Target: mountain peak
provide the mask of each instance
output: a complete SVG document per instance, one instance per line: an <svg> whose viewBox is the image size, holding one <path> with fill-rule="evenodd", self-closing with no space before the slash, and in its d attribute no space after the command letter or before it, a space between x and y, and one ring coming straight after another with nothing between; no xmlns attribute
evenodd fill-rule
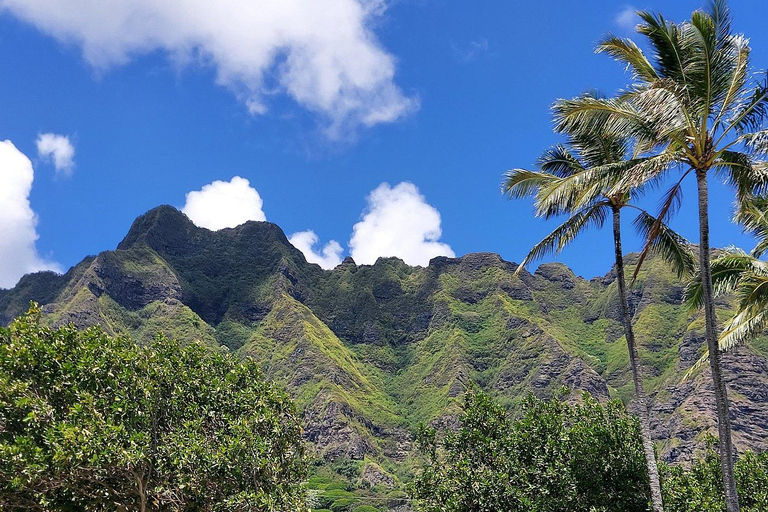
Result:
<svg viewBox="0 0 768 512"><path fill-rule="evenodd" d="M136 219L124 238L118 245L117 249L121 250L128 249L139 243L145 243L153 248L158 249L178 244L188 238L194 231L198 229L186 215L171 205L161 205L150 210Z"/></svg>
<svg viewBox="0 0 768 512"><path fill-rule="evenodd" d="M274 223L263 221L248 221L235 227L213 231L196 225L181 211L171 205L161 205L150 210L136 219L125 237L118 245L117 250L129 249L139 243L143 243L162 254L187 253L191 245L200 244L204 245L213 244L212 239L240 239L241 243L252 244L276 243L293 249L281 228Z"/></svg>

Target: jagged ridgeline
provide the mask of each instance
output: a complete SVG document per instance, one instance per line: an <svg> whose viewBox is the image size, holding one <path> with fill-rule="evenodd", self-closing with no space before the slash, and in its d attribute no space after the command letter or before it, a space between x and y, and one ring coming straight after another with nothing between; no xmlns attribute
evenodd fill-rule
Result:
<svg viewBox="0 0 768 512"><path fill-rule="evenodd" d="M615 395L627 400L632 391L612 272L590 281L577 277L564 264L542 264L534 274L513 275L517 266L489 253L433 259L427 268L412 267L395 258L380 259L373 266L357 266L350 258L331 272L307 262L278 226L267 222L249 222L238 227L214 232L197 227L177 209L163 205L138 218L116 250L85 259L62 276L45 272L25 276L13 290L0 290L0 322L6 323L27 309L30 299L44 305L45 321L52 324L101 325L108 333L126 333L141 343L159 332L181 339L197 339L259 360L266 374L290 390L306 418L305 437L328 466L373 485L392 487L409 471L412 431L418 423L453 424L467 384L474 383L512 406L530 391L542 397L551 396L562 386L588 391L600 399ZM714 432L713 396L706 370L683 383L680 378L702 353L703 321L680 304L683 287L661 261L648 261L630 295L641 355L653 401L652 429L665 460L689 460L708 432ZM768 341L761 338L725 358L733 405L735 438L738 448L766 449L768 440ZM718 304L724 319L731 312L728 301ZM362 461L345 466L340 461Z"/></svg>

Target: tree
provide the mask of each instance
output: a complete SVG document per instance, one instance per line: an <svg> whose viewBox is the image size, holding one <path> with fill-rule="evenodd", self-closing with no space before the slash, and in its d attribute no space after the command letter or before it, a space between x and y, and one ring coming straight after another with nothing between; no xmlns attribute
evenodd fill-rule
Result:
<svg viewBox="0 0 768 512"><path fill-rule="evenodd" d="M638 45L629 39L609 37L598 46L597 51L607 53L632 71L633 83L619 99L581 98L560 101L556 107L557 129L566 132L577 130L602 130L633 137L641 150L667 159L670 165L639 170L625 176L621 188L660 183L670 169L682 168L682 179L692 173L697 181L699 220L699 263L701 274L705 330L717 408L719 444L728 512L739 511L738 497L734 476L734 449L732 441L727 392L718 351L717 330L710 263L708 196L708 178L712 171L722 176L735 187L739 200L755 194L768 183L768 166L762 158L768 153L768 133L763 127L768 105L768 81L757 81L750 68L750 48L747 39L732 32L730 13L724 0L715 0L704 10L695 11L688 22L675 23L650 12L638 12L642 22L636 29L648 42L652 56L648 58ZM679 181L666 196L657 219L664 220L667 212L681 201Z"/></svg>
<svg viewBox="0 0 768 512"><path fill-rule="evenodd" d="M725 505L722 489L722 476L720 459L716 451L712 449L717 439L711 438L708 449L704 456L696 460L688 467L680 465L674 466L662 465L661 470L665 501L669 512L723 512ZM762 512L768 509L768 452L756 454L747 450L736 463L735 472L742 507L747 512Z"/></svg>
<svg viewBox="0 0 768 512"><path fill-rule="evenodd" d="M629 415L620 401L612 401L603 406L585 393L580 405L572 406L558 400L542 401L530 395L523 403L519 417L514 419L486 393L472 391L467 394L459 429L440 438L434 430L422 429L418 438L423 461L420 474L416 478L411 490L419 509L425 512L559 512L565 510L576 512L646 512L649 499L648 483L637 418Z"/></svg>
<svg viewBox="0 0 768 512"><path fill-rule="evenodd" d="M637 165L653 165L654 158L632 158L629 153L630 139L604 133L596 134L571 134L569 144L552 147L539 160L540 171L516 169L507 173L502 189L511 197L517 198L535 194L538 214L546 217L563 213L570 214L569 218L539 243L534 246L518 268L518 273L530 262L548 253L560 251L590 226L602 227L608 216L612 217L616 278L622 323L628 348L630 367L632 373L644 452L649 478L653 508L657 512L664 510L655 453L649 427L649 406L643 383L627 294L621 234L621 213L624 208L635 208L640 212L634 223L645 235L652 229L656 230L651 247L671 262L680 275L693 272L694 260L683 239L663 223L656 228L656 219L632 203L631 190L616 187L622 173L630 172Z"/></svg>
<svg viewBox="0 0 768 512"><path fill-rule="evenodd" d="M299 420L287 395L264 380L256 365L196 343L185 344L160 337L147 346L138 346L128 339L108 336L96 327L81 331L71 326L52 329L39 325L40 310L36 306L0 332L0 509L11 511L31 510L242 511L306 511L301 484L306 472Z"/></svg>

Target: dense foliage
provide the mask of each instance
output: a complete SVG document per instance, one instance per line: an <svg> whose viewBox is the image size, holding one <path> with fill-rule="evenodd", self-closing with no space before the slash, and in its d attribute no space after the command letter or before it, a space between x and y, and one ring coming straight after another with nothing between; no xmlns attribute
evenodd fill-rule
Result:
<svg viewBox="0 0 768 512"><path fill-rule="evenodd" d="M245 362L197 343L184 344L161 337L142 347L125 338L106 336L98 327L80 331L71 326L54 329L39 326L39 309L32 309L0 332L0 509L5 510L184 510L291 511L304 510L304 493L300 485L306 474L299 422L289 397L265 381L254 363Z"/></svg>
<svg viewBox="0 0 768 512"><path fill-rule="evenodd" d="M689 469L682 466L662 466L664 502L667 512L722 512L726 510L722 488L722 476L720 458L714 448L714 440L712 438L710 448L705 457L695 461ZM742 512L762 512L768 510L768 451L757 454L748 450L736 462L735 473Z"/></svg>
<svg viewBox="0 0 768 512"><path fill-rule="evenodd" d="M505 409L482 392L469 392L459 430L447 433L441 440L434 430L424 429L421 434L422 452L425 457L424 465L412 488L421 510L428 512L490 512L503 510L512 512L603 511L619 512L646 511L650 499L645 464L637 419L627 414L622 403L614 400L603 406L586 394L579 405L571 405L558 400L542 401L530 395L524 402L519 417L511 418Z"/></svg>

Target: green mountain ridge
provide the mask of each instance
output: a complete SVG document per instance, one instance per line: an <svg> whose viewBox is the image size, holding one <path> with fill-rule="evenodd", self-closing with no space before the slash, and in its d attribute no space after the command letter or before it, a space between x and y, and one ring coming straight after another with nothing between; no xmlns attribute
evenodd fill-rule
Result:
<svg viewBox="0 0 768 512"><path fill-rule="evenodd" d="M43 305L46 321L52 324L100 325L111 334L128 334L141 343L159 332L182 339L197 339L258 360L267 376L287 387L306 418L305 436L323 462L317 474L385 491L408 478L411 466L412 433L419 423L454 426L464 392L471 382L496 394L502 402L512 407L530 391L541 397L553 396L563 386L588 391L602 400L614 395L628 401L633 391L620 321L613 272L589 281L576 276L564 264L550 263L515 277L516 265L490 253L469 254L459 258L435 257L426 268L409 266L396 258L381 258L373 265L357 266L350 258L330 272L306 261L277 225L255 221L216 232L197 227L177 209L161 205L138 218L116 250L89 257L61 276L48 272L26 275L12 290L0 290L0 322L7 323L34 300ZM661 261L648 260L632 289L631 302L641 355L653 401L652 428L663 459L686 463L714 430L713 397L706 370L683 382L681 377L702 353L703 321L681 305L682 285ZM725 362L734 412L734 436L738 449L765 449L768 435L768 341L761 339L728 355ZM718 308L725 319L732 305L723 299ZM637 256L629 255L626 260L631 272Z"/></svg>

